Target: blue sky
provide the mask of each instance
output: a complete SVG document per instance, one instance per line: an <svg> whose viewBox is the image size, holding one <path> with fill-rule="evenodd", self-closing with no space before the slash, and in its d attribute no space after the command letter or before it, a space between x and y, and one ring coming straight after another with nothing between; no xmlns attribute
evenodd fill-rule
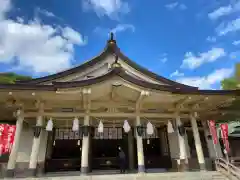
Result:
<svg viewBox="0 0 240 180"><path fill-rule="evenodd" d="M209 1L203 0L186 1L164 0L70 0L46 0L42 1L32 0L0 0L0 72L7 72L11 71L36 77L52 74L77 65L97 55L103 50L110 31L115 32L118 45L127 56L141 65L158 74L176 81L190 85L197 86L203 89L219 89L221 80L232 75L234 71L234 65L239 62L240 48L240 0L229 1L225 0L213 0Z"/></svg>

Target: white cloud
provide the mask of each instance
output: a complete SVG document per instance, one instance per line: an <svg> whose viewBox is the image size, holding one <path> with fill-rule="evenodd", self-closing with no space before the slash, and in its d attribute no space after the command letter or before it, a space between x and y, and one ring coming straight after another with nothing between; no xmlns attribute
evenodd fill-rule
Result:
<svg viewBox="0 0 240 180"><path fill-rule="evenodd" d="M184 84L201 88L202 89L212 89L215 87L212 87L218 83L220 83L223 79L228 77L232 75L234 71L234 68L224 68L216 70L210 74L206 76L200 77L201 76L193 77L180 78L175 81L177 81Z"/></svg>
<svg viewBox="0 0 240 180"><path fill-rule="evenodd" d="M169 10L178 9L182 10L186 10L187 8L188 7L184 4L176 2L172 2L174 3L171 3L164 6Z"/></svg>
<svg viewBox="0 0 240 180"><path fill-rule="evenodd" d="M163 63L167 62L168 58L167 60L167 57L164 57L159 60Z"/></svg>
<svg viewBox="0 0 240 180"><path fill-rule="evenodd" d="M118 18L119 14L125 14L129 12L130 10L129 5L128 3L123 1L124 0L83 0L83 6L84 10L94 10L99 17L107 15L105 16L107 16L114 19Z"/></svg>
<svg viewBox="0 0 240 180"><path fill-rule="evenodd" d="M217 38L216 40L216 37L212 36L208 36L206 40L209 42L213 42L211 43L216 42Z"/></svg>
<svg viewBox="0 0 240 180"><path fill-rule="evenodd" d="M131 24L118 24L116 27L111 30L110 31L116 34L116 33L121 32L128 30L132 31L133 33L135 31L135 27Z"/></svg>
<svg viewBox="0 0 240 180"><path fill-rule="evenodd" d="M240 1L238 1L233 3L232 3L226 6L219 7L219 8L208 14L208 17L213 20L220 18L220 17L228 15L234 13L238 11L240 11Z"/></svg>
<svg viewBox="0 0 240 180"><path fill-rule="evenodd" d="M216 29L217 32L219 36L222 36L227 34L231 32L235 32L240 30L240 18L238 18L236 19L231 21L227 23L221 23Z"/></svg>
<svg viewBox="0 0 240 180"><path fill-rule="evenodd" d="M160 61L163 63L167 62L168 58L167 57L167 53L164 53L160 55Z"/></svg>
<svg viewBox="0 0 240 180"><path fill-rule="evenodd" d="M66 27L62 29L62 33L63 37L64 37L70 41L71 43L80 45L84 45L85 43L85 42L81 34L69 27Z"/></svg>
<svg viewBox="0 0 240 180"><path fill-rule="evenodd" d="M194 69L200 67L202 64L216 61L218 59L226 55L226 53L224 49L222 48L212 48L212 49L206 52L200 53L197 55L193 54L192 52L188 52L185 54L185 58L182 63L181 68Z"/></svg>
<svg viewBox="0 0 240 180"><path fill-rule="evenodd" d="M45 16L52 17L56 17L56 15L55 14L44 9L37 8L37 10L36 8L37 12L44 14Z"/></svg>
<svg viewBox="0 0 240 180"><path fill-rule="evenodd" d="M21 69L25 70L30 71L36 74L41 73L54 73L70 67L72 66L72 64L74 53L73 45L80 45L84 42L81 35L69 27L61 28L55 28L54 26L43 24L36 20L31 21L24 23L21 21L15 21L5 18L0 21L0 63L8 64L10 65L13 63L18 65L13 69ZM0 0L0 5L4 0ZM7 11L3 12L6 13Z"/></svg>
<svg viewBox="0 0 240 180"><path fill-rule="evenodd" d="M11 2L8 0L0 0L0 20L1 20L5 18L5 13L7 13L11 8Z"/></svg>
<svg viewBox="0 0 240 180"><path fill-rule="evenodd" d="M182 73L177 70L171 74L170 77L175 77L173 76L178 77L184 76L184 73Z"/></svg>
<svg viewBox="0 0 240 180"><path fill-rule="evenodd" d="M240 44L240 40L237 40L232 43L232 44L236 46Z"/></svg>
<svg viewBox="0 0 240 180"><path fill-rule="evenodd" d="M130 24L118 24L117 26L111 29L109 28L96 27L94 31L94 33L98 33L100 35L104 36L109 35L110 32L113 32L116 36L116 34L124 32L128 30L131 32L135 32L135 28L134 25Z"/></svg>

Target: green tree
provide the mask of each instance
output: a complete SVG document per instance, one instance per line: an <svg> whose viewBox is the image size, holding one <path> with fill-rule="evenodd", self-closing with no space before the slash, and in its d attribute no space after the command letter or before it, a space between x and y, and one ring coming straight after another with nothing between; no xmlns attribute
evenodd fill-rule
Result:
<svg viewBox="0 0 240 180"><path fill-rule="evenodd" d="M233 77L231 77L224 79L221 81L222 89L227 90L240 89L240 63L238 63L237 65L236 63L235 69L235 73Z"/></svg>
<svg viewBox="0 0 240 180"><path fill-rule="evenodd" d="M237 63L235 67L235 72L233 76L228 78L226 78L221 81L222 89L225 90L231 90L240 89L240 63ZM234 123L239 121L239 118L234 115L227 114L222 117L225 117L221 120L218 120L217 123L230 123L228 124ZM238 110L240 106L240 102L239 100L235 100L229 108L230 109L238 111Z"/></svg>
<svg viewBox="0 0 240 180"><path fill-rule="evenodd" d="M29 80L32 78L28 76L19 75L15 73L0 73L0 83L8 83L13 84L17 82L15 81L22 80Z"/></svg>

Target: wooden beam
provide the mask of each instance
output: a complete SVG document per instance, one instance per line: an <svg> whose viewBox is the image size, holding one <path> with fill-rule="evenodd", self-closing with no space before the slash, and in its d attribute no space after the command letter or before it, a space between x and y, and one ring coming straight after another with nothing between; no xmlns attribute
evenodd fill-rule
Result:
<svg viewBox="0 0 240 180"><path fill-rule="evenodd" d="M182 109L184 105L187 101L191 99L191 97L190 96L186 96L186 97L182 99L175 103L174 107L176 108L174 109Z"/></svg>
<svg viewBox="0 0 240 180"><path fill-rule="evenodd" d="M141 91L137 100L136 101L136 112L139 113L141 109L142 104L145 97L149 96L150 93L147 91Z"/></svg>
<svg viewBox="0 0 240 180"><path fill-rule="evenodd" d="M89 112L89 115L95 117L116 117L131 118L135 118L137 114L133 113L105 113L107 112L99 113L95 113ZM64 118L71 117L84 117L85 113L71 112L53 112L49 113L45 112L44 111L43 116L50 117L60 117ZM174 114L166 113L141 113L139 114L141 117L152 118L175 118L175 116ZM25 112L24 115L24 117L35 117L39 114L35 112ZM187 114L180 114L180 117L184 118L188 118L190 116Z"/></svg>

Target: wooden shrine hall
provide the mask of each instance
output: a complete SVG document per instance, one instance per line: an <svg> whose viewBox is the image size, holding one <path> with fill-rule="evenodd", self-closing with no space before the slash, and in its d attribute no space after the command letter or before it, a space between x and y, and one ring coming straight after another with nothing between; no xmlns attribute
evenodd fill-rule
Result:
<svg viewBox="0 0 240 180"><path fill-rule="evenodd" d="M228 113L228 107L239 98L240 90L199 90L198 88L178 83L156 74L137 64L122 53L112 33L103 51L96 57L74 68L48 76L18 82L14 84L0 84L0 118L2 122L16 124L15 139L9 156L6 160L5 177L19 176L35 176L50 172L67 171L76 171L84 175L99 170L119 170L118 155L119 148L123 149L126 155L128 172L143 173L153 169L163 172L174 171L205 170L211 170L216 156L207 122L211 118L216 119L221 118L222 113ZM218 155L222 156L221 147L217 146Z"/></svg>

